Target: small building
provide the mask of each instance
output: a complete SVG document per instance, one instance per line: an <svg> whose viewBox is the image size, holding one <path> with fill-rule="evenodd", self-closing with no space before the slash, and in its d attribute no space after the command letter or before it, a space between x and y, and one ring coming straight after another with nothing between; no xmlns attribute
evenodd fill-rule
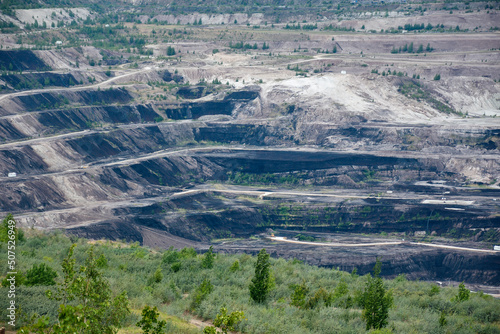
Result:
<svg viewBox="0 0 500 334"><path fill-rule="evenodd" d="M8 175L8 177L16 177L17 175L17 173L15 172L9 172Z"/></svg>
<svg viewBox="0 0 500 334"><path fill-rule="evenodd" d="M347 73L344 69L343 71L342 69L341 74L347 74Z"/></svg>
<svg viewBox="0 0 500 334"><path fill-rule="evenodd" d="M500 251L500 246L498 245L496 245L492 248L496 251Z"/></svg>
<svg viewBox="0 0 500 334"><path fill-rule="evenodd" d="M59 40L54 43L57 45L62 45L63 43L63 42Z"/></svg>

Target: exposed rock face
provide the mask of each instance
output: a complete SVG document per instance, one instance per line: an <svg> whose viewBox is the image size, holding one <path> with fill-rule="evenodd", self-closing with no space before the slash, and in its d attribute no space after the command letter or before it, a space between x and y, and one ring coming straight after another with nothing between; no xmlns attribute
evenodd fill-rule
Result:
<svg viewBox="0 0 500 334"><path fill-rule="evenodd" d="M44 73L29 73L25 74L14 74L2 75L0 80L4 81L4 85L6 85L12 89L20 90L25 89L41 88L45 86L56 86L69 87L79 83L79 79L77 79L74 75L70 74Z"/></svg>
<svg viewBox="0 0 500 334"><path fill-rule="evenodd" d="M167 107L165 110L166 116L170 119L178 120L183 119L197 119L202 116L211 115L231 115L233 108L231 102L227 101L219 101L215 102L186 103L181 105L177 107Z"/></svg>

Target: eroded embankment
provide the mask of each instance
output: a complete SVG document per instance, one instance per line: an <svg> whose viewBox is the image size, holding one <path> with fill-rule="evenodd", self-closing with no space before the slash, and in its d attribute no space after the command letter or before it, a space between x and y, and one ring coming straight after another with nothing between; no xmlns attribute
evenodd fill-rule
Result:
<svg viewBox="0 0 500 334"><path fill-rule="evenodd" d="M25 71L29 70L36 71L41 71L50 70L50 67L42 60L30 50L14 50L8 51L0 50L0 66L3 70L18 71Z"/></svg>

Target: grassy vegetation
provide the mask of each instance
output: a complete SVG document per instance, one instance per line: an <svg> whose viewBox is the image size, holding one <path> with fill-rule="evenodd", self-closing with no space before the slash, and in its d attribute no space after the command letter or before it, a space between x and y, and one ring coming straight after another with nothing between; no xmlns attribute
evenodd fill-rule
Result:
<svg viewBox="0 0 500 334"><path fill-rule="evenodd" d="M302 179L303 175L295 173L286 173L280 174L270 173L258 174L254 173L238 172L233 172L229 171L231 172L227 172L227 182L235 184L248 185L256 184L273 185L277 184L282 185L298 185L303 183Z"/></svg>
<svg viewBox="0 0 500 334"><path fill-rule="evenodd" d="M119 333L140 333L136 325L140 318L139 311L146 305L158 307L161 319L167 322L168 333L200 333L202 329L196 329L182 319L192 315L212 321L224 305L229 312L243 311L246 318L236 327L240 332L251 333L364 333L366 324L362 317L363 294L371 276L360 276L332 269L313 267L294 260L270 259L270 269L274 283L265 303L256 303L250 300L249 285L254 274L256 258L246 254L234 255L216 254L212 266L206 266L206 256L197 254L193 249L159 251L141 247L137 244L105 241L93 244L96 258L107 258L101 264L99 269L110 284L113 297L126 290L130 303L131 312L123 323L124 328ZM429 283L407 281L403 275L393 280L384 280L383 284L392 294L395 305L390 309L386 333L500 333L500 301L481 293L470 294L469 298L455 288L440 288ZM65 258L72 243L77 243L75 250L76 268L84 264L86 253L92 245L88 240L71 238L59 233L45 234L30 230L25 241L18 243L17 250L18 271L25 273L35 265L42 263L58 272L57 282L61 282L63 277L61 262ZM22 306L22 314L27 317L34 313L51 316L52 322L56 319L59 301L46 299L45 290L55 290L54 286L17 286L17 303ZM6 319L6 299L1 299L0 319ZM7 247L5 241L1 246L1 253L6 255ZM6 263L2 262L2 274L7 273ZM0 293L5 296L7 287L0 287ZM305 303L297 302L298 298Z"/></svg>
<svg viewBox="0 0 500 334"><path fill-rule="evenodd" d="M430 92L423 87L419 82L414 80L415 81L409 81L401 85L398 89L400 93L410 98L414 99L418 101L424 101L430 104L434 108L441 112L443 112L448 114L453 113L458 115L463 116L462 113L458 112L447 104L440 101L433 97ZM439 77L435 77L434 80L440 80L440 74Z"/></svg>

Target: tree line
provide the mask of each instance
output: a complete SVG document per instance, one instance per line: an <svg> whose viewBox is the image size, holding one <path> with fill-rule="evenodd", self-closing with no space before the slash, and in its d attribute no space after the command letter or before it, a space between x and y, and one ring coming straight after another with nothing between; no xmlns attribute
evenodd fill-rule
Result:
<svg viewBox="0 0 500 334"><path fill-rule="evenodd" d="M395 54L400 53L416 53L431 52L435 49L431 47L430 43L429 42L425 48L424 48L423 44L420 44L417 49L416 47L415 49L414 44L412 41L409 45L407 42L404 46L400 46L397 49L394 45L391 51L391 53Z"/></svg>

